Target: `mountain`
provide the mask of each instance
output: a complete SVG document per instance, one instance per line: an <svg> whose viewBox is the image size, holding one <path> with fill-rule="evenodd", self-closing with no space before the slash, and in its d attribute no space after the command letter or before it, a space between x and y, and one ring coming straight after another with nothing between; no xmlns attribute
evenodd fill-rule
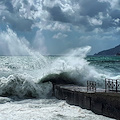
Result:
<svg viewBox="0 0 120 120"><path fill-rule="evenodd" d="M107 50L104 50L98 53L94 54L95 55L120 55L120 45L119 45L115 47Z"/></svg>

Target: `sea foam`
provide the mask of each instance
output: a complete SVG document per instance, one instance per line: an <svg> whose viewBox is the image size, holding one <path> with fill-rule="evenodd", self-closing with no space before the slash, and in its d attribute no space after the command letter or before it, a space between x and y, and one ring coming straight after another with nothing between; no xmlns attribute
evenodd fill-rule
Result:
<svg viewBox="0 0 120 120"><path fill-rule="evenodd" d="M105 71L101 71L90 65L88 61L85 58L88 52L90 51L91 47L87 46L88 47L78 48L70 51L70 52L63 56L51 57L47 56L43 56L39 54L35 55L31 52L31 56L10 56L2 57L1 60L2 61L0 65L2 68L0 72L2 76L0 79L0 95L3 96L16 96L19 98L41 98L46 97L49 93L49 95L52 94L52 86L51 75L53 75L53 77L54 81L59 80L59 84L62 80L65 80L67 84L69 83L78 84L84 86L86 86L87 80L90 80L99 82L99 86L103 86L104 82L104 78L108 75L104 73L106 72ZM40 82L42 81L47 81L46 83ZM7 70L9 71L4 71L4 68Z"/></svg>
<svg viewBox="0 0 120 120"><path fill-rule="evenodd" d="M49 96L52 90L52 84L50 82L41 84L38 84L31 80L30 80L29 76L28 78L22 75L10 75L10 76L6 78L4 77L0 78L0 95L3 96L17 96L19 98L41 98L45 97L43 98L47 97L48 94Z"/></svg>

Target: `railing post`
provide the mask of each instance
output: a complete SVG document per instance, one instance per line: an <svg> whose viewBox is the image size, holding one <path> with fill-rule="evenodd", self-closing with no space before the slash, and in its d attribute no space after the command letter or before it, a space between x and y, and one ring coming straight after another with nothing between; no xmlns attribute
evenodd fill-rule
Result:
<svg viewBox="0 0 120 120"><path fill-rule="evenodd" d="M87 82L87 93L88 91L88 80Z"/></svg>
<svg viewBox="0 0 120 120"><path fill-rule="evenodd" d="M112 92L113 90L113 86L114 88L113 83L113 79L112 82Z"/></svg>
<svg viewBox="0 0 120 120"><path fill-rule="evenodd" d="M118 90L118 81L116 79L116 93Z"/></svg>
<svg viewBox="0 0 120 120"><path fill-rule="evenodd" d="M120 92L120 80L118 79L109 79L105 78L105 92L109 91L116 92Z"/></svg>
<svg viewBox="0 0 120 120"><path fill-rule="evenodd" d="M96 82L94 81L87 81L87 93L88 91L92 91L96 92Z"/></svg>
<svg viewBox="0 0 120 120"><path fill-rule="evenodd" d="M95 83L95 93L96 91L96 81Z"/></svg>
<svg viewBox="0 0 120 120"><path fill-rule="evenodd" d="M110 91L110 85L111 87L110 79L108 79L108 91Z"/></svg>
<svg viewBox="0 0 120 120"><path fill-rule="evenodd" d="M107 92L106 88L107 90L107 83L106 85L107 82L105 78L105 92Z"/></svg>

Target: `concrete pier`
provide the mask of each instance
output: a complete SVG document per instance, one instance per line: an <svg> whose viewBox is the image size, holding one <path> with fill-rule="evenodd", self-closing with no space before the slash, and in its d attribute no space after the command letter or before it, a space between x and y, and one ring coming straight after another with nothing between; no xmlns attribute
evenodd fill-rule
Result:
<svg viewBox="0 0 120 120"><path fill-rule="evenodd" d="M110 92L103 92L106 90L100 89L96 90L96 92L87 92L87 88L86 87L82 87L74 85L54 85L54 93L55 97L59 99L66 100L66 102L72 105L81 106L79 107L84 108L92 111L97 114L103 115L111 118L116 118L114 119L120 120L120 93Z"/></svg>

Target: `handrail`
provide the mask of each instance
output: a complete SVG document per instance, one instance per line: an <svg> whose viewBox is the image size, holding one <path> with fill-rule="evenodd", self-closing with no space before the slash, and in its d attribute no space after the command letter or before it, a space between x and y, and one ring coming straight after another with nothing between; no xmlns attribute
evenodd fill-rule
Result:
<svg viewBox="0 0 120 120"><path fill-rule="evenodd" d="M96 92L96 82L94 81L87 81L87 92L90 91Z"/></svg>
<svg viewBox="0 0 120 120"><path fill-rule="evenodd" d="M109 91L113 91L118 92L120 91L120 79L110 79L106 78L105 81L105 92Z"/></svg>

